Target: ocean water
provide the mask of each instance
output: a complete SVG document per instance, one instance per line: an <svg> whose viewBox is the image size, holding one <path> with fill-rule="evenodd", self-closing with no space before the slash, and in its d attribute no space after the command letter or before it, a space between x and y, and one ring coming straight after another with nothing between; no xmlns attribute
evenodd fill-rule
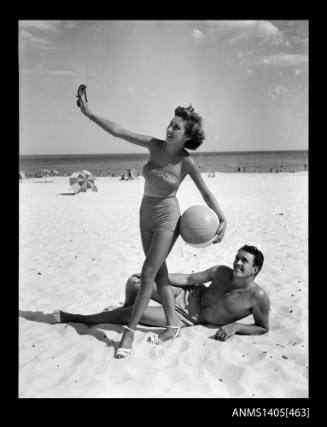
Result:
<svg viewBox="0 0 327 427"><path fill-rule="evenodd" d="M140 176L142 173L142 168L148 159L148 153L140 154L105 154L83 155L23 155L19 156L19 170L25 172L26 177L33 177L44 169L58 171L58 175L66 176L78 170L84 169L88 170L96 176L119 176L123 173L126 173L126 168L134 168ZM252 172L294 172L308 170L308 151L263 151L261 152L207 152L191 153L200 171L205 172L213 171L220 172L238 172L243 173Z"/></svg>

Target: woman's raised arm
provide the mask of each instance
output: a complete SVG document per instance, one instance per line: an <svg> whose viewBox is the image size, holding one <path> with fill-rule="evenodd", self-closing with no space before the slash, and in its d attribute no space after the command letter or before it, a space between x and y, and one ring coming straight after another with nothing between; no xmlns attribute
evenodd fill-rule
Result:
<svg viewBox="0 0 327 427"><path fill-rule="evenodd" d="M89 108L86 100L84 96L79 99L79 107L82 113L99 126L113 136L143 147L150 148L150 143L153 138L150 136L142 135L131 132L123 128L118 124L109 120L100 117L92 112Z"/></svg>
<svg viewBox="0 0 327 427"><path fill-rule="evenodd" d="M127 141L134 144L144 147L149 148L152 137L150 136L142 135L131 132L123 128L118 124L108 120L100 117L92 113L91 112L89 119L95 123L113 136Z"/></svg>

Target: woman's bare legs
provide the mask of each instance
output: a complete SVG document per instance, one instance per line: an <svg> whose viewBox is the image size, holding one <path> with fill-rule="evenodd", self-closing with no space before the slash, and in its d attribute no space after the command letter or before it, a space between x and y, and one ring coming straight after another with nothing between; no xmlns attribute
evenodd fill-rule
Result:
<svg viewBox="0 0 327 427"><path fill-rule="evenodd" d="M159 269L155 279L155 284L157 289L160 302L162 305L165 312L167 323L165 324L172 326L178 326L179 324L174 307L175 307L175 296L172 288L169 281L168 272L166 262L164 262ZM152 240L153 233L151 232L141 231L142 242L145 255L147 254L150 248ZM160 340L165 340L171 338L176 334L176 330L168 328L159 335ZM172 238L166 258L170 252L176 241L178 237L178 233L173 233Z"/></svg>
<svg viewBox="0 0 327 427"><path fill-rule="evenodd" d="M166 316L167 321L167 325L176 326L179 324L174 308L175 304L175 296L172 288L169 281L168 272L166 262L164 262L159 269L156 276L155 281L156 287L159 295L159 299L164 309ZM142 243L145 255L147 254L150 248L152 240L153 234L152 232L143 231L141 230ZM160 334L160 340L164 340L170 338L175 334L176 330L168 328L168 329ZM167 257L174 245L178 237L178 233L173 233L167 256Z"/></svg>
<svg viewBox="0 0 327 427"><path fill-rule="evenodd" d="M142 242L146 258L142 268L140 288L135 301L131 315L131 318L127 326L134 331L141 319L144 312L148 305L152 292L155 279L160 268L165 261L172 247L176 240L176 233L167 231L159 231L152 233L142 231ZM174 326L179 324L174 308L174 299L172 289L173 288L161 285L166 281L160 277L158 289L162 287L164 300L163 302L171 304L170 309L166 307L168 317L167 324ZM125 329L119 346L126 349L131 349L133 344L133 333ZM174 336L175 329L169 332Z"/></svg>
<svg viewBox="0 0 327 427"><path fill-rule="evenodd" d="M167 325L174 326L180 326L178 318L175 311L175 296L171 285L169 281L168 272L166 262L160 267L158 274L157 272L156 281L157 287L160 298L161 303L163 307L166 317ZM176 329L168 328L159 334L159 339L162 341L172 338L176 333Z"/></svg>

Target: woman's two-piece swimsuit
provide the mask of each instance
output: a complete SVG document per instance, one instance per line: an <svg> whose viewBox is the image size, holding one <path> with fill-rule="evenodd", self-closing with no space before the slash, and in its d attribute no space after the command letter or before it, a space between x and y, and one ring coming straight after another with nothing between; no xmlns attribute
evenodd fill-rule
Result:
<svg viewBox="0 0 327 427"><path fill-rule="evenodd" d="M179 224L181 215L179 205L176 194L180 184L180 177L169 171L157 166L150 160L143 168L143 175L145 179L144 190L144 194L140 209L140 226L141 230L154 232L160 230L168 230L179 234ZM205 284L197 287L174 287L175 297L175 310L182 325L189 326L200 323L203 323L201 317L201 293L205 287Z"/></svg>

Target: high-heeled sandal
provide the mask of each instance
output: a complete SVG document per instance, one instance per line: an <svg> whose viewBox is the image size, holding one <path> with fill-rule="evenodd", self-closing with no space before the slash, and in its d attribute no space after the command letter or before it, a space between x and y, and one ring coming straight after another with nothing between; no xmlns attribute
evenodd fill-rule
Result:
<svg viewBox="0 0 327 427"><path fill-rule="evenodd" d="M121 347L117 350L115 357L119 359L127 359L133 356L134 354L134 348L128 349ZM125 325L123 327L134 334L135 330L132 329ZM118 357L119 356L121 357Z"/></svg>
<svg viewBox="0 0 327 427"><path fill-rule="evenodd" d="M86 94L86 85L82 84L78 87L78 88L76 97L78 98L77 102L77 106L81 108L82 98L84 95L85 97L86 102L88 102Z"/></svg>
<svg viewBox="0 0 327 427"><path fill-rule="evenodd" d="M169 338L166 340L162 340L160 339L158 334L152 333L149 335L147 341L153 344L155 344L157 345L163 342L180 337L180 332L181 326L171 326L169 325L165 327L167 328L176 329L176 331L173 337Z"/></svg>

